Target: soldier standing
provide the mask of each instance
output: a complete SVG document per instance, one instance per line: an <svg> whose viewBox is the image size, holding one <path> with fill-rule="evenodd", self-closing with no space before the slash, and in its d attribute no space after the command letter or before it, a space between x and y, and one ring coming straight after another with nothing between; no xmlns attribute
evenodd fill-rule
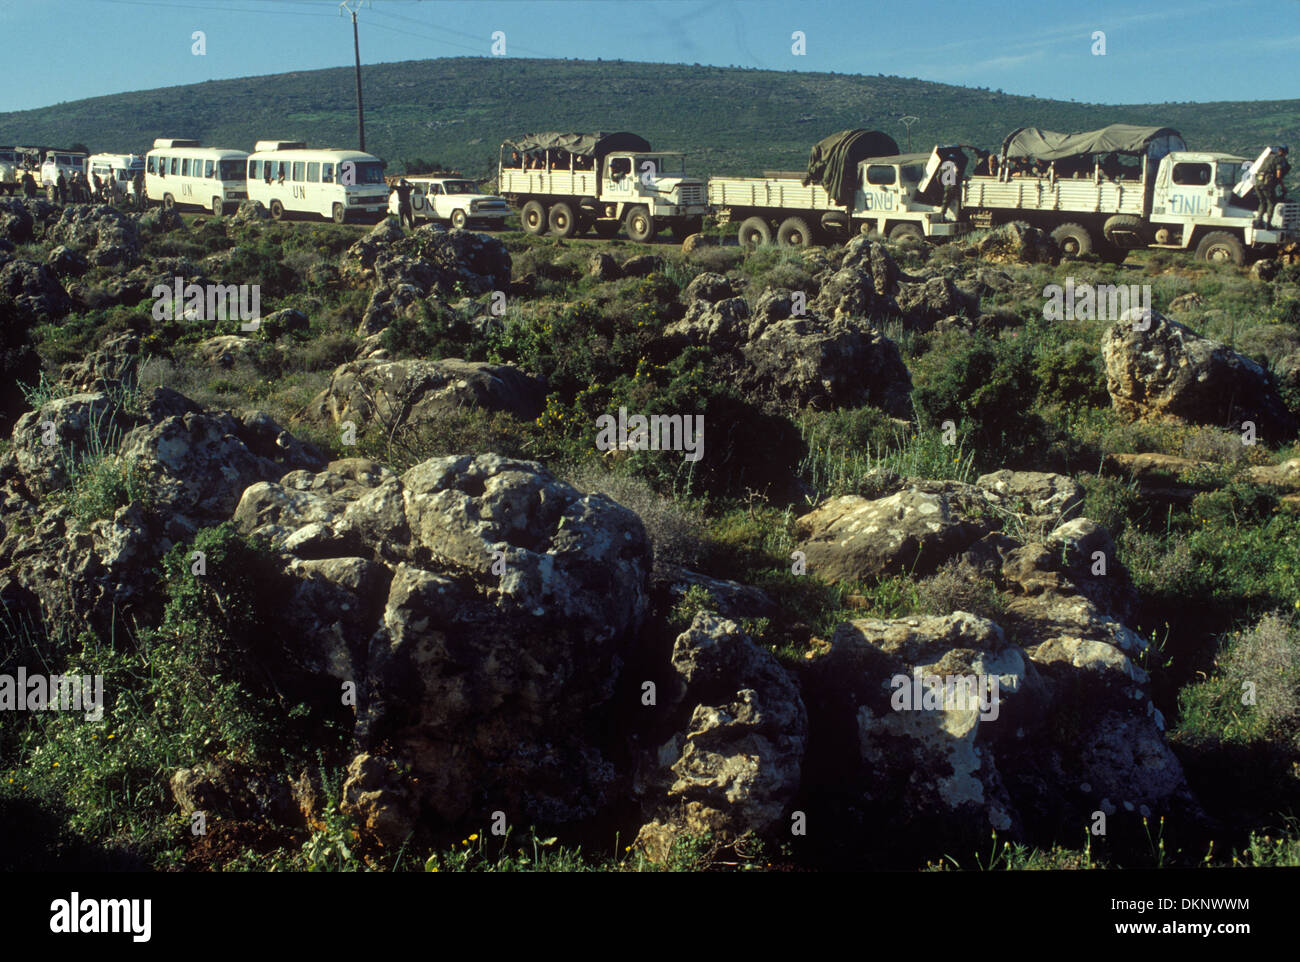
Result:
<svg viewBox="0 0 1300 962"><path fill-rule="evenodd" d="M403 177L395 188L398 195L399 215L400 223L404 226L410 225L411 229L415 227L410 199L412 187Z"/></svg>
<svg viewBox="0 0 1300 962"><path fill-rule="evenodd" d="M33 177L30 169L24 170L21 181L25 197L30 200L35 198L37 191L36 181Z"/></svg>
<svg viewBox="0 0 1300 962"><path fill-rule="evenodd" d="M940 215L942 219L947 220L947 212L951 208L953 212L953 221L957 220L959 212L962 182L968 160L964 152L956 151L953 157L945 161L940 168L940 178L944 188Z"/></svg>
<svg viewBox="0 0 1300 962"><path fill-rule="evenodd" d="M1267 156L1255 174L1255 188L1257 199L1256 227L1268 227L1271 223L1272 215L1279 199L1286 197L1286 189L1282 182L1291 169L1288 160L1289 146L1281 146Z"/></svg>
<svg viewBox="0 0 1300 962"><path fill-rule="evenodd" d="M66 204L68 199L68 182L62 170L59 170L55 185L57 202L61 204Z"/></svg>
<svg viewBox="0 0 1300 962"><path fill-rule="evenodd" d="M144 174L143 170L139 170L134 174L133 184L136 204L141 211L145 210L147 205L145 194L145 187Z"/></svg>

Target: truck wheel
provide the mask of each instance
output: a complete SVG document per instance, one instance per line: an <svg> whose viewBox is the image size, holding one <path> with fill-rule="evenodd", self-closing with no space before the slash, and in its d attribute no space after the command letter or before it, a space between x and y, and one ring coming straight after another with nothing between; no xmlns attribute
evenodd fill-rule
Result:
<svg viewBox="0 0 1300 962"><path fill-rule="evenodd" d="M1130 215L1116 215L1107 219L1103 226L1102 231L1105 241L1113 247L1129 249L1145 246L1147 239L1144 235L1144 224L1140 218Z"/></svg>
<svg viewBox="0 0 1300 962"><path fill-rule="evenodd" d="M545 206L536 200L525 203L521 213L521 220L524 230L530 234L541 235L547 229L547 212Z"/></svg>
<svg viewBox="0 0 1300 962"><path fill-rule="evenodd" d="M811 230L806 221L798 217L789 217L780 225L777 235L778 244L785 247L807 247L813 243Z"/></svg>
<svg viewBox="0 0 1300 962"><path fill-rule="evenodd" d="M890 229L888 233L888 239L893 242L904 246L919 245L925 242L924 232L915 224L911 223L900 223Z"/></svg>
<svg viewBox="0 0 1300 962"><path fill-rule="evenodd" d="M568 203L560 202L552 206L549 212L548 221L551 235L561 238L572 238L577 232L577 220L572 209Z"/></svg>
<svg viewBox="0 0 1300 962"><path fill-rule="evenodd" d="M746 219L740 226L738 236L741 246L752 249L759 246L770 245L772 241L772 234L770 226L767 221L760 217L756 216Z"/></svg>
<svg viewBox="0 0 1300 962"><path fill-rule="evenodd" d="M271 201L269 209L272 219L278 221L283 220L285 213L282 202L277 199Z"/></svg>
<svg viewBox="0 0 1300 962"><path fill-rule="evenodd" d="M1214 231L1204 236L1197 246L1196 259L1209 263L1230 263L1241 267L1245 262L1245 249L1240 239L1232 233L1221 231Z"/></svg>
<svg viewBox="0 0 1300 962"><path fill-rule="evenodd" d="M346 209L342 203L334 203L332 206L332 221L337 224L343 224L346 220Z"/></svg>
<svg viewBox="0 0 1300 962"><path fill-rule="evenodd" d="M1057 226L1051 233L1051 237L1057 244L1063 256L1068 259L1079 259L1093 252L1094 247L1092 238L1086 228L1076 223L1068 223Z"/></svg>
<svg viewBox="0 0 1300 962"><path fill-rule="evenodd" d="M168 193L163 196L162 205L165 210L173 210L175 207L175 201L173 195Z"/></svg>
<svg viewBox="0 0 1300 962"><path fill-rule="evenodd" d="M679 241L683 241L688 237L701 232L703 225L703 216L694 216L692 217L684 217L675 219L672 224L673 238Z"/></svg>
<svg viewBox="0 0 1300 962"><path fill-rule="evenodd" d="M457 209L452 212L450 220L453 228L458 229L464 229L467 223L467 215L463 210Z"/></svg>
<svg viewBox="0 0 1300 962"><path fill-rule="evenodd" d="M618 232L621 225L617 220L596 220L594 227L597 237L605 239L613 238Z"/></svg>
<svg viewBox="0 0 1300 962"><path fill-rule="evenodd" d="M625 219L625 228L630 239L642 243L647 243L653 240L657 233L657 226L648 209L644 206L636 206L629 211Z"/></svg>

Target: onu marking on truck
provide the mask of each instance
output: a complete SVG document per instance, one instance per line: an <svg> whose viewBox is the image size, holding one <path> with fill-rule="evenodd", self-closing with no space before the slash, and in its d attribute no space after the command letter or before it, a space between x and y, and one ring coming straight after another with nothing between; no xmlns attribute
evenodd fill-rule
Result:
<svg viewBox="0 0 1300 962"><path fill-rule="evenodd" d="M1170 194L1170 214L1196 215L1208 212L1208 200L1202 196L1192 195Z"/></svg>
<svg viewBox="0 0 1300 962"><path fill-rule="evenodd" d="M894 199L894 195L883 192L864 192L864 210L891 210L895 207Z"/></svg>

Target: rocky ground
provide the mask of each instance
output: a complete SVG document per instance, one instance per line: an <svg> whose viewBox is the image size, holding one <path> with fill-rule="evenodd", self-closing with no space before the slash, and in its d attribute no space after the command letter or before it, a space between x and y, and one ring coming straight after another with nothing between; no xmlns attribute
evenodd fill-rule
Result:
<svg viewBox="0 0 1300 962"><path fill-rule="evenodd" d="M105 675L105 722L62 713L5 713L0 720L0 832L13 865L257 868L673 867L975 867L995 835L999 864L1017 867L1300 862L1300 833L1283 822L1300 797L1299 517L1300 273L1295 266L1211 267L1163 254L1063 264L1046 235L1009 228L938 248L888 245L864 236L841 248L745 251L692 238L681 251L613 242L600 248L508 234L273 224L255 204L224 220L0 199L0 435L0 674L43 670ZM598 416L619 411L704 416L703 455L595 446ZM1044 319L1045 285L1073 282L1151 285L1154 305L1109 318ZM253 332L232 317L159 316L160 285L258 284L262 319ZM909 711L898 705L898 677L973 677L997 684L995 705L947 697Z"/></svg>

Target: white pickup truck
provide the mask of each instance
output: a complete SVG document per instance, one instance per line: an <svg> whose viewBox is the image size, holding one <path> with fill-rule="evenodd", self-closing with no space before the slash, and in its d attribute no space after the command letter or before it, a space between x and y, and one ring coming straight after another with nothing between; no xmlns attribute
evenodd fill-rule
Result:
<svg viewBox="0 0 1300 962"><path fill-rule="evenodd" d="M472 223L499 229L510 212L510 207L504 198L481 193L473 180L449 176L411 176L404 179L413 187L410 200L414 219L450 223L453 228L463 228ZM395 214L396 194L390 200L390 210Z"/></svg>

